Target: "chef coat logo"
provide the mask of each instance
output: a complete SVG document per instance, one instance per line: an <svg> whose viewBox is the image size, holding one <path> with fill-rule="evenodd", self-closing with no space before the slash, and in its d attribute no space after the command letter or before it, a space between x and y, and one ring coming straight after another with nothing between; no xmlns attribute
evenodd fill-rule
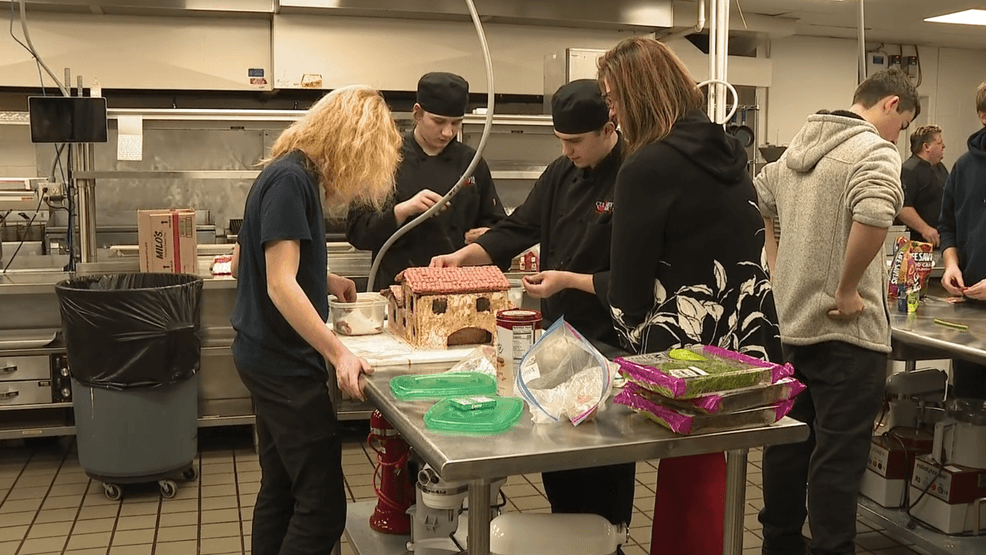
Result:
<svg viewBox="0 0 986 555"><path fill-rule="evenodd" d="M466 180L464 184L464 186L474 186L478 183L477 182L476 178L473 176L469 176Z"/></svg>
<svg viewBox="0 0 986 555"><path fill-rule="evenodd" d="M597 215L598 214L613 214L613 201L597 201L595 205Z"/></svg>

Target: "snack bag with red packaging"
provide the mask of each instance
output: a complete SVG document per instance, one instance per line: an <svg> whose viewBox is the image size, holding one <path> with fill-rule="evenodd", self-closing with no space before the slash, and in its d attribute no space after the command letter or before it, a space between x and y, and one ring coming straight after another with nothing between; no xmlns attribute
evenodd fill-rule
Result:
<svg viewBox="0 0 986 555"><path fill-rule="evenodd" d="M927 293L928 279L934 263L933 244L909 240L905 237L898 237L890 273L889 288L889 298L907 297L908 290L920 289L922 298Z"/></svg>

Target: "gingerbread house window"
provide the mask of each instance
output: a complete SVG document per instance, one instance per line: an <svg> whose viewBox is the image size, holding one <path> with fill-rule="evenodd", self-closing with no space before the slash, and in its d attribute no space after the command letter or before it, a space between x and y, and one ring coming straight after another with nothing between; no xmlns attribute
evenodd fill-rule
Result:
<svg viewBox="0 0 986 555"><path fill-rule="evenodd" d="M490 312L491 306L489 297L480 297L476 299L476 312Z"/></svg>

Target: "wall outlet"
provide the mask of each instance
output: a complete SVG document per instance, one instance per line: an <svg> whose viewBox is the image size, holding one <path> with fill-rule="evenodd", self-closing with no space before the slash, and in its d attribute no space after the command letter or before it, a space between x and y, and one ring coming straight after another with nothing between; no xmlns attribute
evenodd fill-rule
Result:
<svg viewBox="0 0 986 555"><path fill-rule="evenodd" d="M58 202L64 200L65 196L64 191L64 184L57 182L50 182L46 184L47 192L44 197L50 202Z"/></svg>

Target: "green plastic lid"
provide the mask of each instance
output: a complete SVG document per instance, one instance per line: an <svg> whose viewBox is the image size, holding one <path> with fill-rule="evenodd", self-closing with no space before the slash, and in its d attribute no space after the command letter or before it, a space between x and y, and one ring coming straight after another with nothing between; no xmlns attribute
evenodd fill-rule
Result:
<svg viewBox="0 0 986 555"><path fill-rule="evenodd" d="M453 406L454 399L444 399L432 406L424 416L424 421L427 429L437 431L480 434L496 434L505 432L518 422L523 412L524 403L520 398L510 397L492 397L497 402L493 407L474 410L463 410Z"/></svg>
<svg viewBox="0 0 986 555"><path fill-rule="evenodd" d="M439 399L451 397L463 397L477 395L492 395L496 393L496 381L494 377L480 372L462 372L460 373L451 373L396 376L390 382L391 389L395 398L400 400L423 399Z"/></svg>

